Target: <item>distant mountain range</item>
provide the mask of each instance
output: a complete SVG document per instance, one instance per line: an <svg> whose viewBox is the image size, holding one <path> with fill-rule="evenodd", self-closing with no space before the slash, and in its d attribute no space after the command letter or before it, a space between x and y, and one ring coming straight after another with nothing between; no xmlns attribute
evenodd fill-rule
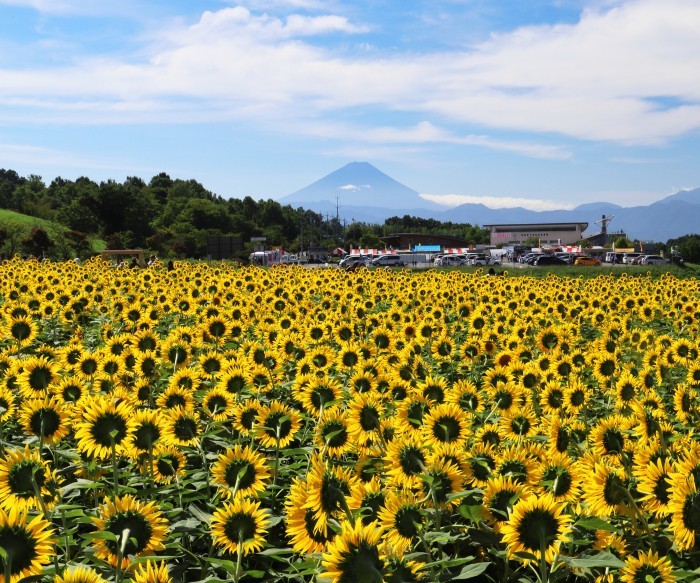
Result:
<svg viewBox="0 0 700 583"><path fill-rule="evenodd" d="M337 211L341 220L380 223L389 217L408 215L476 225L522 223L571 222L588 222L587 236L600 232L597 223L603 215L615 217L608 227L608 233L623 232L632 239L664 242L690 233L700 233L700 188L676 193L647 206L626 207L604 202L585 203L571 210L536 211L520 208L493 209L481 204L466 204L448 209L421 198L418 192L400 183L366 162L355 162L346 165L301 190L280 199L280 203L303 207L325 215L335 216Z"/></svg>

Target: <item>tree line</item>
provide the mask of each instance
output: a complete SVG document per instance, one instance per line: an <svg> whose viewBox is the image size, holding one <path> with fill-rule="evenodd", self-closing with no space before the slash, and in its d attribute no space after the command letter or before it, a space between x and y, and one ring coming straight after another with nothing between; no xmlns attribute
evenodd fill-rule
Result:
<svg viewBox="0 0 700 583"><path fill-rule="evenodd" d="M240 236L245 246L242 257L249 253L250 237L266 237L266 246L280 246L293 253L312 247L381 247L380 238L398 232L453 235L475 244L489 242L488 231L475 225L445 222L408 216L388 218L382 225L357 222L349 224L307 209L285 205L271 199L257 201L250 197L223 199L195 180L172 179L167 173L160 173L147 182L137 177L128 177L122 182L111 180L97 182L86 177L70 180L59 177L46 184L39 175L20 176L16 171L0 169L0 207L61 225L59 230L36 226L23 229L8 224L0 225L0 249L6 256L18 252L46 255L65 259L71 256L86 256L92 252L91 240L96 238L104 241L108 249L142 248L164 257L181 258L206 258L208 238L214 236Z"/></svg>

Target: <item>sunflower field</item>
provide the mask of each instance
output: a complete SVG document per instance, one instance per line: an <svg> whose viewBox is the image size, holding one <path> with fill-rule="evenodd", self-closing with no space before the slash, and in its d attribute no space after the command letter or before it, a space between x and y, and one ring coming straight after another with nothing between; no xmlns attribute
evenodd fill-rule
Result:
<svg viewBox="0 0 700 583"><path fill-rule="evenodd" d="M14 260L0 266L0 582L38 581L59 583L273 581L309 582L534 581L666 582L700 580L700 338L700 281L665 275L570 277L487 276L481 271L337 270L241 267L224 264L177 263L175 268L117 269L95 260L82 264Z"/></svg>

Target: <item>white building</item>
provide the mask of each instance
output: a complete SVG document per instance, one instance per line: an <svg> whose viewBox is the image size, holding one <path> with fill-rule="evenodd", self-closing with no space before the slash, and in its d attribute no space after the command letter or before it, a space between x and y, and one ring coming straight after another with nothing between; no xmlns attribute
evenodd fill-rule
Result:
<svg viewBox="0 0 700 583"><path fill-rule="evenodd" d="M574 223L545 223L484 225L490 232L490 244L496 246L521 244L525 242L538 241L538 246L555 245L570 245L582 239L582 234L588 227L588 222L578 222Z"/></svg>

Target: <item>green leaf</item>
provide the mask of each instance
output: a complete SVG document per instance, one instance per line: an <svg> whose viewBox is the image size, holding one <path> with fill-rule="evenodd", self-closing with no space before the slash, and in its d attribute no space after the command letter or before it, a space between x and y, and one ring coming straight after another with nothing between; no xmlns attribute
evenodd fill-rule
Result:
<svg viewBox="0 0 700 583"><path fill-rule="evenodd" d="M617 568L621 568L625 566L625 563L612 554L607 552L601 552L594 555L588 556L584 556L577 558L571 558L563 556L560 557L562 561L572 567L584 569L585 568L604 568L608 567Z"/></svg>
<svg viewBox="0 0 700 583"><path fill-rule="evenodd" d="M481 563L473 563L464 567L458 575L452 578L452 580L464 580L473 578L481 575L492 563L488 562L483 562Z"/></svg>
<svg viewBox="0 0 700 583"><path fill-rule="evenodd" d="M617 531L616 527L615 527L606 521L594 516L580 518L574 525L591 530L603 530L613 532Z"/></svg>

